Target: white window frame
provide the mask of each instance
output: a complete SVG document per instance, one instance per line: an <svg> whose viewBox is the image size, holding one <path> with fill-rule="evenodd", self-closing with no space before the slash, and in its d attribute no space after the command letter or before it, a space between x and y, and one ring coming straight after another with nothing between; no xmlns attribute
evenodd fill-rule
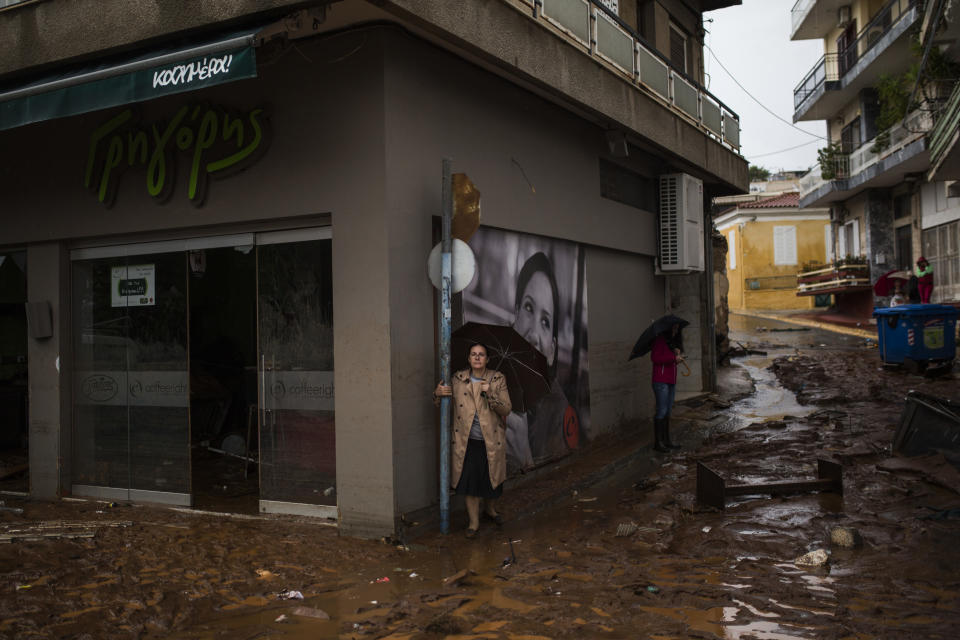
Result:
<svg viewBox="0 0 960 640"><path fill-rule="evenodd" d="M736 270L737 265L736 254L736 229L731 229L728 235L728 262L730 271Z"/></svg>

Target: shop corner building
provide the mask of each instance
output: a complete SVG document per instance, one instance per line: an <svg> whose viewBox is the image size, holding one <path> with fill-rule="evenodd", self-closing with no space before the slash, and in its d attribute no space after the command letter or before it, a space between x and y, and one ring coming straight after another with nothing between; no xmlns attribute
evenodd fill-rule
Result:
<svg viewBox="0 0 960 640"><path fill-rule="evenodd" d="M710 390L715 376L710 251L703 271L663 272L659 267L659 176L683 172L702 183L703 199L747 190L746 162L737 154L737 116L701 87L700 13L732 2L662 2L648 8L645 22L628 3L426 2L244 2L187 12L150 2L6 2L0 20L0 141L8 161L0 171L0 300L3 454L30 467L2 487L45 499L73 496L333 517L347 535L378 536L395 533L400 516L436 506L439 492L439 421L429 396L437 381L436 294L426 274L426 258L437 239L444 157L482 191L482 225L470 243L478 253L478 280L455 299L455 319L519 324L518 273L533 254L543 253L554 270L553 395L567 406L555 445L531 441L531 463L548 464L603 433L650 417L649 361L626 361L638 333L659 314L678 313L692 321L685 338L693 374L680 382L683 393ZM564 10L582 6L595 43L581 43Z"/></svg>

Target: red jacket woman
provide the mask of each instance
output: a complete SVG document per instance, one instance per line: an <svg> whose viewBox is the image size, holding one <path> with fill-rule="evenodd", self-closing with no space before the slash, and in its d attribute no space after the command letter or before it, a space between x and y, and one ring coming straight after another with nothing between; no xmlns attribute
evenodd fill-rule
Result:
<svg viewBox="0 0 960 640"><path fill-rule="evenodd" d="M654 339L651 351L652 373L652 385L656 406L654 421L654 449L663 452L676 447L671 441L669 433L670 416L675 395L677 376L677 363L681 359L682 347L682 339L680 326L674 323L669 330L660 334Z"/></svg>
<svg viewBox="0 0 960 640"><path fill-rule="evenodd" d="M653 367L652 380L655 383L676 384L677 374L677 354L670 348L664 335L662 334L655 338L652 349L651 355L651 359Z"/></svg>

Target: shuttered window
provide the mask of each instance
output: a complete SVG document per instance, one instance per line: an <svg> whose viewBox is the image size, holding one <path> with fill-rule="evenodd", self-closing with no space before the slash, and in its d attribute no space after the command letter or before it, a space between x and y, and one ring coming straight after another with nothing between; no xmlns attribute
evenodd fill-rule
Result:
<svg viewBox="0 0 960 640"><path fill-rule="evenodd" d="M729 270L735 270L737 265L736 254L736 241L735 230L731 230L729 233L728 252L729 262Z"/></svg>
<svg viewBox="0 0 960 640"><path fill-rule="evenodd" d="M797 265L796 231L796 226L774 226L774 265Z"/></svg>

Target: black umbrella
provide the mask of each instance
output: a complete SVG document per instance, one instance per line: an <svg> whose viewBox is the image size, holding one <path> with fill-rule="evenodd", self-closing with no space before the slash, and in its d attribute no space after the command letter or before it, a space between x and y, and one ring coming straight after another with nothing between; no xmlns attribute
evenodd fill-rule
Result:
<svg viewBox="0 0 960 640"><path fill-rule="evenodd" d="M549 367L546 357L535 348L511 326L468 322L452 333L451 362L453 370L469 368L468 353L472 344L481 342L487 349L489 358L488 367L502 373L505 377L514 412L524 412L533 407L539 399L548 394L550 389Z"/></svg>
<svg viewBox="0 0 960 640"><path fill-rule="evenodd" d="M689 322L683 319L673 315L665 315L655 321L643 331L634 346L628 360L643 356L651 350L654 341L657 336L670 330L672 326L677 325L681 329L687 326Z"/></svg>

